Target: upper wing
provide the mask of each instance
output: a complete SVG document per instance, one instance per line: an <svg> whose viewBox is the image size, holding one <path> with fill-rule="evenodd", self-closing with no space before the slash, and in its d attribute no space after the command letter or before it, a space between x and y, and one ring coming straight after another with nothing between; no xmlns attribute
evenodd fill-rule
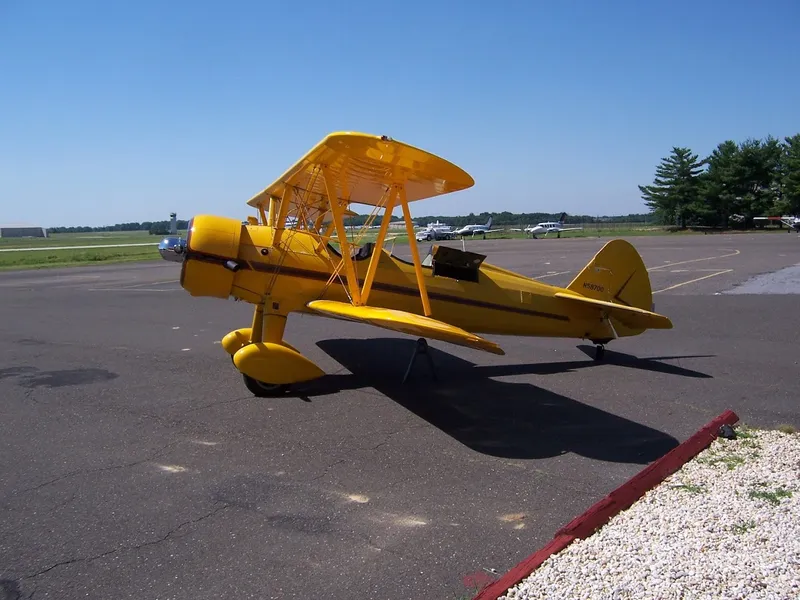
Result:
<svg viewBox="0 0 800 600"><path fill-rule="evenodd" d="M308 307L324 315L373 325L387 329L423 337L428 337L501 355L506 354L497 344L461 329L438 320L403 311L369 306L357 306L347 303L325 300L316 300L308 303Z"/></svg>
<svg viewBox="0 0 800 600"><path fill-rule="evenodd" d="M556 292L555 297L564 299L574 303L607 311L610 316L617 319L625 325L633 329L672 329L673 325L670 319L663 315L635 307L590 298L572 293Z"/></svg>
<svg viewBox="0 0 800 600"><path fill-rule="evenodd" d="M328 135L302 157L275 181L247 202L250 206L267 208L271 197L280 200L287 186L294 188L300 195L304 209L315 206L319 211L328 206L327 191L321 172L324 166L333 179L337 195L343 202L381 206L392 183L403 183L408 202L466 189L475 184L473 178L463 170L450 162L426 151L386 137L354 132L338 132ZM293 202L300 204L295 196Z"/></svg>

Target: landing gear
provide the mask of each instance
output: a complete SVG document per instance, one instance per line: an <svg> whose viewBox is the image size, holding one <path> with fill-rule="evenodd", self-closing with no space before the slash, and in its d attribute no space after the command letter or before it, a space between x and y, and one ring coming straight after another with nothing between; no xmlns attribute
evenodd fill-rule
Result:
<svg viewBox="0 0 800 600"><path fill-rule="evenodd" d="M419 338L416 342L415 349L408 366L404 377L401 383L406 383L409 377L412 368L418 355L423 355L427 358L433 379L437 380L435 367L431 356L429 352L429 348L425 338Z"/></svg>
<svg viewBox="0 0 800 600"><path fill-rule="evenodd" d="M279 305L275 304L268 306L264 304L257 304L255 308L251 330L249 344L264 342L279 342L283 336L287 316L278 312ZM290 384L277 384L264 382L242 373L245 386L254 396L264 398L282 396L290 389ZM234 354L231 359L235 366Z"/></svg>
<svg viewBox="0 0 800 600"><path fill-rule="evenodd" d="M595 356L594 360L597 361L602 361L604 357L604 351L605 347L604 344L600 343L601 344L596 344L595 349Z"/></svg>
<svg viewBox="0 0 800 600"><path fill-rule="evenodd" d="M289 389L289 384L270 384L263 382L257 380L242 373L245 385L250 392L257 397L274 397L284 395Z"/></svg>

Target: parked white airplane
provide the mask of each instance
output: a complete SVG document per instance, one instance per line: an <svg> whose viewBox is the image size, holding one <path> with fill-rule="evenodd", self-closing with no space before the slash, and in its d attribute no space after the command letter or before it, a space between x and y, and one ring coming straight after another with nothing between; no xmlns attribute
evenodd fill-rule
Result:
<svg viewBox="0 0 800 600"><path fill-rule="evenodd" d="M504 229L491 229L492 217L490 216L486 224L482 225L474 224L465 226L455 231L456 234L461 236L462 238L469 235L474 237L477 234L483 235L484 240L487 233L498 231L502 231Z"/></svg>
<svg viewBox="0 0 800 600"><path fill-rule="evenodd" d="M791 233L794 229L794 231L800 232L800 217L783 215L779 217L775 216L761 216L753 217L754 224L762 224L766 222L770 222L774 223L778 221L789 228L787 232ZM745 221L742 215L740 219L734 219L734 217L738 217L740 215L731 215L730 219L739 222Z"/></svg>
<svg viewBox="0 0 800 600"><path fill-rule="evenodd" d="M785 216L780 219L789 229L789 233L793 229L799 233L800 233L800 217L794 216Z"/></svg>
<svg viewBox="0 0 800 600"><path fill-rule="evenodd" d="M560 216L559 221L555 222L542 222L534 226L525 227L524 231L531 234L534 239L538 239L536 235L542 235L547 236L550 232L557 233L557 237L560 237L561 232L567 231L582 230L582 227L576 227L566 228L563 226L567 214L563 211Z"/></svg>

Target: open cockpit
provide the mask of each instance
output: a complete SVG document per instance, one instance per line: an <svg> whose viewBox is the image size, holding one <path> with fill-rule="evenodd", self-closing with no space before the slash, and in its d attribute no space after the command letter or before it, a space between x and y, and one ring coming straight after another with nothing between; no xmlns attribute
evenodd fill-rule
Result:
<svg viewBox="0 0 800 600"><path fill-rule="evenodd" d="M423 268L432 269L434 276L445 277L461 281L468 281L477 283L479 279L479 269L487 256L447 246L432 245L424 258L420 261ZM392 251L389 255L395 260L413 266L413 262L397 255Z"/></svg>

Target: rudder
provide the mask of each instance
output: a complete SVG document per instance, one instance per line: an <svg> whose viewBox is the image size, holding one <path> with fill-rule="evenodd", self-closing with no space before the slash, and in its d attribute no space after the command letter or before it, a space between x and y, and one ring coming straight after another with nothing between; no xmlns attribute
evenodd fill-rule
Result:
<svg viewBox="0 0 800 600"><path fill-rule="evenodd" d="M589 298L630 306L648 311L654 311L651 285L647 270L638 252L633 245L624 240L616 239L606 243L566 288L571 291ZM618 336L636 335L645 330L626 326L614 318L613 324Z"/></svg>

